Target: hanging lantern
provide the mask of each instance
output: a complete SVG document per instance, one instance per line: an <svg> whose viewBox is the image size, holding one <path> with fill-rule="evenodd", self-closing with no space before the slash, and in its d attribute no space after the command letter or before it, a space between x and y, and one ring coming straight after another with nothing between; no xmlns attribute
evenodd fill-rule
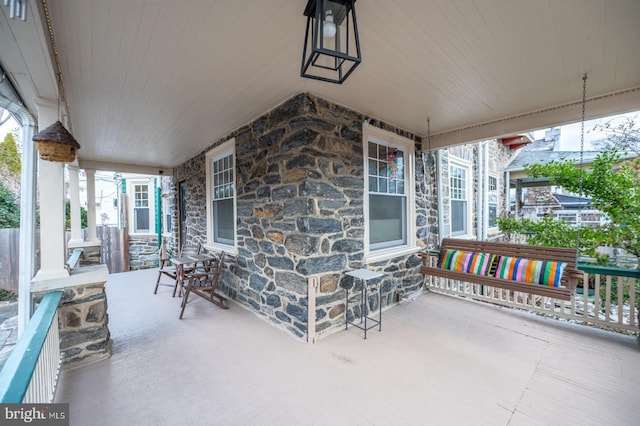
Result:
<svg viewBox="0 0 640 426"><path fill-rule="evenodd" d="M302 77L340 84L349 76L361 61L361 55L354 4L356 0L308 0L304 13L307 18L307 24L301 70Z"/></svg>
<svg viewBox="0 0 640 426"><path fill-rule="evenodd" d="M75 139L67 130L59 120L53 124L33 136L33 140L36 144L39 154L40 159L55 162L73 162L75 159L76 151L81 147Z"/></svg>

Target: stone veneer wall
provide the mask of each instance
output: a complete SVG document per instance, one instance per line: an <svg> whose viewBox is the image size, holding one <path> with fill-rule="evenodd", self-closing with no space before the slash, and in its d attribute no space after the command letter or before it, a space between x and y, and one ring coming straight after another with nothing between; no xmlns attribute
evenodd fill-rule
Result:
<svg viewBox="0 0 640 426"><path fill-rule="evenodd" d="M428 160L420 152L420 140L411 134L309 94L300 94L249 124L213 144L211 149L235 137L236 159L237 228L238 256L229 260L221 278L221 288L227 295L300 338L307 334L308 278L317 275L320 280L316 303L316 332L320 335L344 326L344 287L353 285L343 272L365 266L386 272L382 282L382 306L390 305L405 293L421 288L422 276L418 273L419 259L416 255L403 256L364 266L363 157L362 123L368 118L370 124L416 141L416 189L417 235L411 236L418 245L424 246L427 238L433 238L437 229L436 203L432 187L435 177L424 173ZM194 244L207 241L205 152L174 169L175 182L187 182L187 242ZM369 301L369 309L377 309L378 300L372 296ZM349 310L348 316L358 315L358 311Z"/></svg>
<svg viewBox="0 0 640 426"><path fill-rule="evenodd" d="M158 239L157 235L140 235L130 234L128 238L129 248L129 262L131 271L158 267L159 263L159 254Z"/></svg>
<svg viewBox="0 0 640 426"><path fill-rule="evenodd" d="M58 309L60 332L60 343L62 363L65 368L72 368L88 364L111 356L111 342L108 324L107 301L103 282L87 285L65 288Z"/></svg>
<svg viewBox="0 0 640 426"><path fill-rule="evenodd" d="M477 225L478 210L475 195L481 186L478 180L478 159L479 143L458 146L440 150L440 162L442 170L440 174L441 179L443 206L443 237L449 236L449 232L451 224L450 209L450 183L449 176L450 164L453 157L460 159L469 164L469 169L473 196L470 200L472 210L470 234L475 236L480 235ZM499 183L498 194L498 217L502 217L506 214L505 189L506 184L503 171L509 159L509 149L496 141L489 141L488 158L488 171L494 172L497 175Z"/></svg>

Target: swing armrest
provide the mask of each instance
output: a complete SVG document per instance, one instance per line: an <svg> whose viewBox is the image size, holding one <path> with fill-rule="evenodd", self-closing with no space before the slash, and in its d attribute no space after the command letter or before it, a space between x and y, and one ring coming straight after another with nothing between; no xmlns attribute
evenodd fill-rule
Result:
<svg viewBox="0 0 640 426"><path fill-rule="evenodd" d="M422 262L425 267L429 266L428 261L430 257L435 257L439 258L441 254L441 251L437 249L428 249L418 253L418 256L422 258Z"/></svg>

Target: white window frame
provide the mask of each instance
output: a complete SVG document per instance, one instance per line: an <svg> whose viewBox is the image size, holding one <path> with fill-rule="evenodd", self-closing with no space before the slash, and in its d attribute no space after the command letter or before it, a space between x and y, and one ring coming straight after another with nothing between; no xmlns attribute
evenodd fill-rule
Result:
<svg viewBox="0 0 640 426"><path fill-rule="evenodd" d="M471 164L468 162L456 157L450 159L449 172L449 207L450 215L449 226L450 236L458 238L467 238L472 236L472 217L473 213L472 208L473 203L471 187ZM451 172L454 167L465 170L465 188L464 188L466 195L466 229L464 233L453 233L453 211L452 200L454 199L452 195L452 187L451 182L452 174Z"/></svg>
<svg viewBox="0 0 640 426"><path fill-rule="evenodd" d="M206 165L206 198L207 206L206 210L207 218L207 241L205 248L216 251L224 251L228 254L237 255L237 205L236 174L236 164L235 137L206 153L205 157ZM214 241L214 213L212 208L213 204L213 191L214 187L213 178L213 162L232 154L232 166L231 166L233 186L233 212L234 234L233 244L227 244Z"/></svg>
<svg viewBox="0 0 640 426"><path fill-rule="evenodd" d="M499 189L500 182L497 174L489 172L488 174L487 187L487 224L488 230L494 231L498 229L497 219L499 215L498 214L499 199L500 187ZM496 221L492 227L490 223L489 208L491 205L495 205L496 211ZM491 183L490 183L492 179L495 179L495 189L491 189ZM490 201L492 196L495 197L495 202Z"/></svg>
<svg viewBox="0 0 640 426"><path fill-rule="evenodd" d="M143 179L127 179L127 190L130 195L129 200L128 212L127 212L129 227L129 233L137 235L148 235L155 234L156 229L155 222L155 194L153 180L148 178ZM135 187L138 185L147 185L149 220L149 230L141 231L136 231L135 212L136 208Z"/></svg>
<svg viewBox="0 0 640 426"><path fill-rule="evenodd" d="M414 141L396 134L379 129L364 122L363 127L363 140L364 186L363 201L364 223L364 263L370 263L408 254L414 253L420 250L416 243L415 185L415 145ZM379 144L402 149L405 155L405 172L404 181L406 201L405 223L406 233L406 243L391 247L376 249L370 249L369 226L369 186L368 149L369 141Z"/></svg>

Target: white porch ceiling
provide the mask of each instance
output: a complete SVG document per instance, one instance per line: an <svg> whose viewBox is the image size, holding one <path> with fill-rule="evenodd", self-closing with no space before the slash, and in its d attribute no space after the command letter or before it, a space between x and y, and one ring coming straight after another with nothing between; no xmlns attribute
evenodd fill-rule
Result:
<svg viewBox="0 0 640 426"><path fill-rule="evenodd" d="M307 0L192 0L188 1L48 0L48 5L65 83L73 134L82 146L78 156L83 160L170 168L184 162L221 137L273 108L296 93L308 91L423 136L427 134L426 118L430 117L433 141L438 145L474 140L579 120L579 108L555 108L582 99L582 74L588 73L588 98L599 98L586 109L589 117L640 109L640 0L564 0L560 1L486 0L431 1L423 0L360 0L355 3L364 61L342 86L300 78L299 72L306 19L302 14ZM55 94L53 69L43 78L43 70L27 64L46 52L34 0L28 22L7 22L5 6L0 17L0 62L10 73L24 98ZM28 45L27 27L34 37Z"/></svg>

